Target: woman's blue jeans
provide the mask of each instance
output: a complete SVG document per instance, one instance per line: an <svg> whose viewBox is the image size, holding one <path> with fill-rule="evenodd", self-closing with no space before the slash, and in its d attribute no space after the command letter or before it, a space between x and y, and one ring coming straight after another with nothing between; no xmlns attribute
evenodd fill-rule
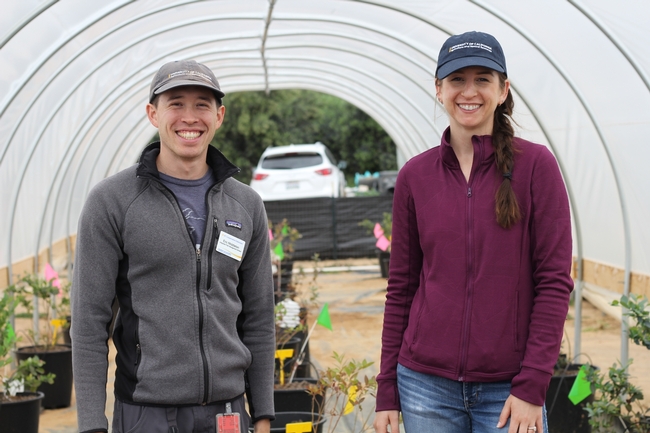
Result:
<svg viewBox="0 0 650 433"><path fill-rule="evenodd" d="M397 371L397 380L405 432L410 433L432 432L439 433L504 433L508 432L509 420L505 427L497 428L497 423L505 402L510 394L510 382L481 383L477 382L461 382L416 372L398 364ZM543 413L544 433L548 432L545 407Z"/></svg>

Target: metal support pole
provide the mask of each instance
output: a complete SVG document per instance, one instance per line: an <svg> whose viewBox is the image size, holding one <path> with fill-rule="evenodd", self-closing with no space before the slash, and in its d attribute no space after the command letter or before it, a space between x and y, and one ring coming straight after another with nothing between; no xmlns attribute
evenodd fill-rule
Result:
<svg viewBox="0 0 650 433"><path fill-rule="evenodd" d="M337 260L338 256L337 249L337 223L336 202L336 198L332 196L331 199L332 224L332 228L333 250L333 260Z"/></svg>

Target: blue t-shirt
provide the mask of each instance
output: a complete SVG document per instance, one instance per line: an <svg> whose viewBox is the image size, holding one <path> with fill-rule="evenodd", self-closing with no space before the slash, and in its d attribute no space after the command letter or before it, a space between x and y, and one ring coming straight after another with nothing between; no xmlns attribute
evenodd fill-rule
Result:
<svg viewBox="0 0 650 433"><path fill-rule="evenodd" d="M179 204L181 210L185 218L186 224L196 247L199 249L205 232L207 214L206 199L207 192L214 183L213 172L210 167L207 172L202 178L194 180L177 179L159 172L161 182L174 193Z"/></svg>

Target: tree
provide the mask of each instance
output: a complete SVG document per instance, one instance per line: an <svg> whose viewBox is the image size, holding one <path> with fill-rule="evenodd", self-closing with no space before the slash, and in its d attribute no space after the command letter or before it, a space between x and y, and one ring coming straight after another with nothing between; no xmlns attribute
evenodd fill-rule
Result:
<svg viewBox="0 0 650 433"><path fill-rule="evenodd" d="M362 110L334 96L306 90L280 90L271 92L268 96L263 92L245 92L229 94L223 99L227 109L225 121L212 142L229 159L243 171L236 178L247 184L262 152L269 146L321 142L328 146L337 159L347 161L346 177L351 180L355 172L396 170L396 151L394 142L378 124Z"/></svg>

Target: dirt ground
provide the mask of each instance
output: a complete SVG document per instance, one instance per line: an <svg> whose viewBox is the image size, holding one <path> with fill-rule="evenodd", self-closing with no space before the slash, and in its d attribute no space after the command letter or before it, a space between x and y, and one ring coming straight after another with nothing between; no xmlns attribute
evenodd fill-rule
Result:
<svg viewBox="0 0 650 433"><path fill-rule="evenodd" d="M315 326L310 342L311 360L316 369L322 370L334 364L333 353L343 354L347 359L366 360L375 362L367 371L368 376L377 374L379 368L381 331L385 296L386 282L380 275L376 259L353 260L320 262L320 267L328 269L316 278L319 305L328 302L333 332L321 326ZM582 342L582 354L578 361L583 362L590 361L604 370L620 359L620 322L604 314L585 301L583 305ZM69 409L45 410L41 416L39 433L76 433L76 407L74 403ZM629 352L634 361L630 368L631 381L650 394L650 351L630 343ZM302 285L305 291L310 282L312 262L304 262L295 264L294 270L303 267L307 272ZM574 341L574 313L572 307L565 328L570 341ZM112 414L112 371L109 378L109 402L107 406L107 416ZM319 308L311 308L312 323L319 312ZM344 423L337 427L337 432L349 431ZM368 401L365 406L368 412L372 411L373 401ZM571 344L564 342L563 350L568 351ZM644 402L647 408L650 397Z"/></svg>

